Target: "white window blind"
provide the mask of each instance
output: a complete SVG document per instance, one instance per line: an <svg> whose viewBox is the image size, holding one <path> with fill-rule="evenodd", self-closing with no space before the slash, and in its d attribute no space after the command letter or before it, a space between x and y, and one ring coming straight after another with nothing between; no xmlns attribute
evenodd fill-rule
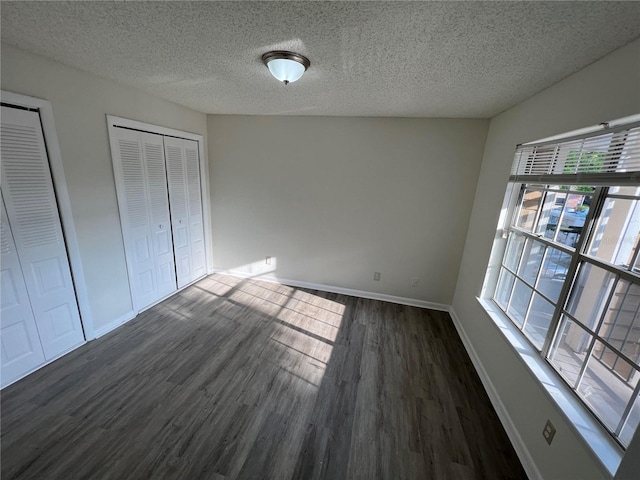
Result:
<svg viewBox="0 0 640 480"><path fill-rule="evenodd" d="M579 137L569 137L565 139L521 145L517 147L510 178L512 182L549 184L592 185L639 183L640 179L640 121L636 123L609 129Z"/></svg>

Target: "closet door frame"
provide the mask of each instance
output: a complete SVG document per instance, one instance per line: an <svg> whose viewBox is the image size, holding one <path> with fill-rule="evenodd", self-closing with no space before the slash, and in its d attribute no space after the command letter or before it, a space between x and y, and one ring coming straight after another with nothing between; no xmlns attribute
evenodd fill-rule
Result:
<svg viewBox="0 0 640 480"><path fill-rule="evenodd" d="M106 115L109 132L118 127L122 127L149 133L192 140L198 143L201 195L204 231L206 273L209 274L213 272L212 250L209 185L208 162L205 152L203 135L188 132L138 121L112 115ZM135 305L134 294L130 286L130 291L132 298L132 304ZM143 309L145 310L149 308L153 305L149 305ZM138 311L134 311L134 315L141 313ZM178 287L178 291L182 289Z"/></svg>
<svg viewBox="0 0 640 480"><path fill-rule="evenodd" d="M70 268L72 276L82 325L86 341L96 338L89 300L76 231L64 171L53 115L51 103L46 100L1 90L0 95L1 102L7 106L21 107L38 111L42 128L60 219L65 241ZM56 359L52 357L47 363Z"/></svg>

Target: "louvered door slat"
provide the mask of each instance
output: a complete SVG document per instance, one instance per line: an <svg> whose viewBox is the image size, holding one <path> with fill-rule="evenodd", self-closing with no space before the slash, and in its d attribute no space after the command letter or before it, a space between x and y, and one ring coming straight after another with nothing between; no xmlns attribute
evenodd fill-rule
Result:
<svg viewBox="0 0 640 480"><path fill-rule="evenodd" d="M178 218L186 218L188 215L188 210L185 179L183 151L182 147L166 146L167 158L167 170L169 174L171 199L171 212Z"/></svg>
<svg viewBox="0 0 640 480"><path fill-rule="evenodd" d="M189 205L189 216L199 215L202 213L201 196L200 177L198 155L198 147L197 142L193 142L185 141L186 146L185 150L187 178Z"/></svg>
<svg viewBox="0 0 640 480"><path fill-rule="evenodd" d="M190 283L194 279L191 266L191 241L189 228L188 203L183 140L171 137L164 137L165 156L167 168L171 218L174 246L174 251L178 289Z"/></svg>
<svg viewBox="0 0 640 480"><path fill-rule="evenodd" d="M138 132L130 132L130 138L118 138L118 151L120 158L121 176L124 189L126 216L127 225L131 228L145 227L149 225L148 207L146 197L144 177L144 168L142 160L141 147Z"/></svg>
<svg viewBox="0 0 640 480"><path fill-rule="evenodd" d="M206 274L206 265L203 222L200 174L199 156L198 153L198 143L194 141L184 140L187 181L187 190L189 213L189 222L191 246L191 269L193 273L193 280Z"/></svg>
<svg viewBox="0 0 640 480"><path fill-rule="evenodd" d="M158 299L164 297L177 289L174 260L173 245L171 230L168 192L162 136L145 133L141 133L141 140L143 147L149 208L151 219L151 227L153 254L155 265L158 293Z"/></svg>
<svg viewBox="0 0 640 480"><path fill-rule="evenodd" d="M145 179L145 168L143 159L142 146L139 132L118 128L110 132L114 169L124 241L134 306L138 311L146 306L155 302L159 297L152 243L152 238L147 189Z"/></svg>
<svg viewBox="0 0 640 480"><path fill-rule="evenodd" d="M39 146L39 125L11 125L3 120L1 137L2 147L2 158L3 186L10 199L17 242L27 248L63 242L60 229L55 225L58 214L56 204L50 201L53 193L48 165L43 162L42 152ZM12 112L17 110L3 108L2 112Z"/></svg>
<svg viewBox="0 0 640 480"><path fill-rule="evenodd" d="M6 107L2 107L2 121L0 137L0 145L2 168L2 191L8 217L23 273L24 279L45 357L49 359L55 357L81 343L84 339L65 243L57 207L49 165L38 113Z"/></svg>

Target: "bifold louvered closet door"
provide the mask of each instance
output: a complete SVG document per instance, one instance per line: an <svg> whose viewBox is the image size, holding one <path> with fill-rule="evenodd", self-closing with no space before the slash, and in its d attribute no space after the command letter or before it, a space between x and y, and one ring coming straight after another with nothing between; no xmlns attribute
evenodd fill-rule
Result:
<svg viewBox="0 0 640 480"><path fill-rule="evenodd" d="M48 360L58 356L83 342L84 336L70 268L39 116L37 112L2 106L1 123L1 194L2 198L1 271L1 301L0 330L2 357L2 386L7 384Z"/></svg>
<svg viewBox="0 0 640 480"><path fill-rule="evenodd" d="M173 252L168 194L165 169L163 136L121 128L114 128L111 133L111 139L120 214L132 292L136 310L144 308L176 290L175 268Z"/></svg>
<svg viewBox="0 0 640 480"><path fill-rule="evenodd" d="M139 311L165 297L180 288L203 276L206 272L198 146L198 142L113 126L109 128L121 220L130 280L135 309Z"/></svg>
<svg viewBox="0 0 640 480"><path fill-rule="evenodd" d="M186 285L206 274L201 193L198 154L198 145L195 141L170 137L164 138L171 209L178 288Z"/></svg>

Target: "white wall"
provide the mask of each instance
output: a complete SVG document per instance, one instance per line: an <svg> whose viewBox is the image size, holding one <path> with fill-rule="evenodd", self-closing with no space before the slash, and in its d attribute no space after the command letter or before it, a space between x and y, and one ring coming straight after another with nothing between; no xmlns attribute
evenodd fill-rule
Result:
<svg viewBox="0 0 640 480"><path fill-rule="evenodd" d="M95 330L99 329L129 313L132 309L108 138L106 113L159 125L206 135L206 116L202 114L125 86L29 53L2 43L1 89L8 91L41 98L51 102L79 245Z"/></svg>
<svg viewBox="0 0 640 480"><path fill-rule="evenodd" d="M213 229L214 235L213 255L215 267L250 272L252 268L242 267L257 262L253 272L272 269L264 264L266 255L276 258L272 274L281 278L411 298L449 305L452 299L488 124L487 120L372 118L211 116L208 120ZM411 287L412 277L420 277L419 287ZM373 281L374 272L382 272L381 282Z"/></svg>
<svg viewBox="0 0 640 480"><path fill-rule="evenodd" d="M475 299L480 293L492 246L516 144L538 139L640 112L640 40L637 40L507 111L492 119L487 140L453 304L455 312L523 440L544 477L549 479L602 478L603 474L585 446L576 436L550 401ZM551 447L547 446L541 433L547 417L554 422L558 431ZM631 461L629 456L623 462Z"/></svg>

